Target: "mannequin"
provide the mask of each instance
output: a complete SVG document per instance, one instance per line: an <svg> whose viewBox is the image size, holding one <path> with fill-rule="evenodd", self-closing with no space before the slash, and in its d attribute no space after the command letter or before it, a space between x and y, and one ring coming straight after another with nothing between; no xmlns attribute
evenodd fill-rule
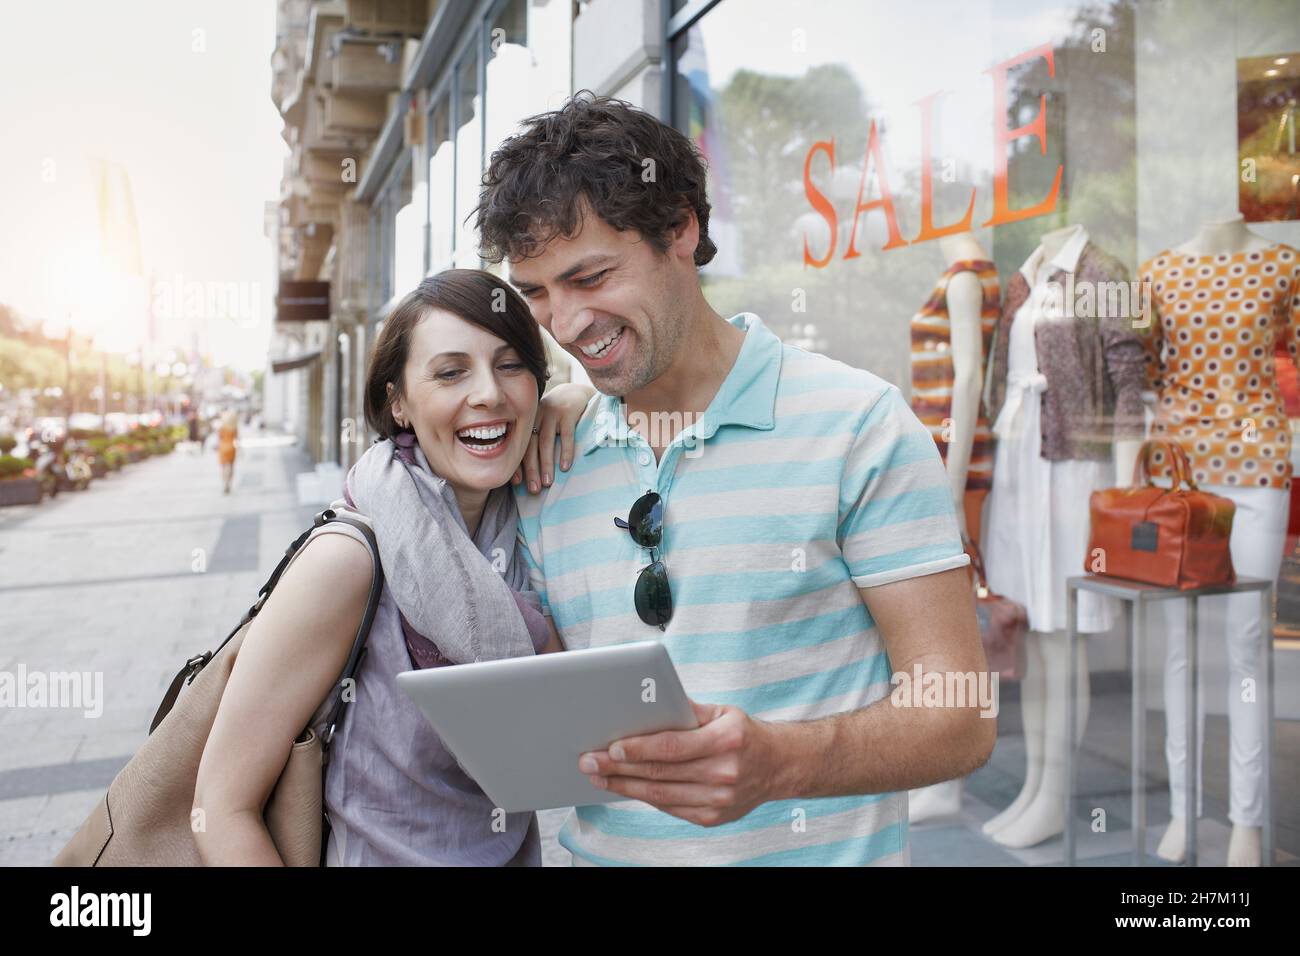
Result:
<svg viewBox="0 0 1300 956"><path fill-rule="evenodd" d="M1046 393L1072 387L1052 380L1052 368L1041 365L1047 339L1059 343L1082 335L1076 331L1053 338L1050 327L1084 320L1054 313L1052 304L1034 301L1065 270L1086 281L1126 279L1122 266L1092 245L1082 226L1070 226L1047 233L1020 271L1020 286L1008 285L1000 334L1007 331L1009 343L998 346L1011 351L1005 373L1008 396L993 427L999 441L990 508L987 559L991 589L1027 605L1030 621L1021 693L1027 764L1024 786L1010 805L984 825L983 831L997 843L1013 848L1031 847L1063 832L1064 764L1068 664L1064 612L1064 578L1083 573L1087 541L1087 498L1091 491L1113 484L1115 465L1124 473L1136 459L1141 440L1127 436L1115 440L1109 450L1058 456L1047 462L1039 447L1053 437L1046 421L1039 424ZM1141 407L1141 343L1130 328L1119 331L1104 351L1106 372L1117 395L1123 394L1128 416ZM1109 630L1115 612L1112 601L1080 594L1080 636L1077 661L1077 733L1082 737L1090 704L1085 633ZM1037 374L1026 373L1026 354L1039 357Z"/></svg>
<svg viewBox="0 0 1300 956"><path fill-rule="evenodd" d="M1194 479L1203 490L1232 499L1236 505L1230 548L1236 573L1276 580L1281 562L1287 521L1290 436L1273 359L1277 334L1294 344L1300 301L1294 298L1300 279L1300 252L1249 232L1241 215L1203 224L1192 239L1151 259L1143 268L1143 281L1150 282L1159 322L1153 323L1153 375L1159 396L1152 434L1181 442L1191 459ZM1258 602L1253 595L1203 598L1202 638L1228 642L1228 712L1230 728L1231 835L1227 864L1252 867L1262 863L1262 770L1258 755L1266 738L1254 705L1241 700L1241 681L1254 678L1262 640L1271 640L1271 622L1261 621ZM1167 635L1165 681L1167 727L1166 748L1171 790L1171 821L1157 848L1157 856L1177 863L1186 859L1185 830L1185 626L1181 602L1164 602ZM1203 727L1204 687L1198 687L1197 723ZM1199 816L1201 753L1198 745L1196 798ZM1182 288L1189 279L1198 284L1193 290ZM1248 421L1251 435L1242 441Z"/></svg>
<svg viewBox="0 0 1300 956"><path fill-rule="evenodd" d="M926 337L924 344L940 346L951 369L951 398L944 408L932 403L934 390L926 390L925 374L917 375L918 364L914 366L914 407L928 407L940 424L939 446L943 455L958 524L963 534L978 542L980 510L987 491L989 429L981 408L981 392L987 341L997 314L996 270L983 249L970 232L941 237L938 244L948 267L935 290L935 296L942 292L949 339ZM962 779L956 779L909 791L909 820L915 822L956 815L961 809ZM928 317L926 308L913 322L914 349ZM971 468L973 451L983 460L973 477ZM933 353L921 361L936 365Z"/></svg>

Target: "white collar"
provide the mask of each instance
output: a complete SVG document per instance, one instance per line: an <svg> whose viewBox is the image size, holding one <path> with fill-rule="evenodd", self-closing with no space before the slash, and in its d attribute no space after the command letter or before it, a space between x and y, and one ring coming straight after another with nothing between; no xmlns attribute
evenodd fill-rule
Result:
<svg viewBox="0 0 1300 956"><path fill-rule="evenodd" d="M1051 265L1060 270L1072 273L1076 271L1083 250L1090 238L1085 227L1081 224L1073 227L1074 232L1060 248L1050 261ZM1022 266L1020 271L1032 287L1035 283L1036 276L1044 255L1043 247L1041 243Z"/></svg>

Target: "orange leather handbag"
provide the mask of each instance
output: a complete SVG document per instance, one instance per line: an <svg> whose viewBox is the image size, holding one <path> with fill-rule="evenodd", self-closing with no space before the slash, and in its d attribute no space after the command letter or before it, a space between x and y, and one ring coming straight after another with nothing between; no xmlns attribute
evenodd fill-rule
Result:
<svg viewBox="0 0 1300 956"><path fill-rule="evenodd" d="M1144 442L1134 467L1133 486L1094 491L1090 499L1091 532L1084 571L1183 590L1236 582L1229 546L1235 506L1231 500L1199 490L1191 476L1191 466L1181 445L1173 441L1151 440ZM1154 486L1150 474L1150 456L1158 448L1163 449L1171 465L1172 488Z"/></svg>

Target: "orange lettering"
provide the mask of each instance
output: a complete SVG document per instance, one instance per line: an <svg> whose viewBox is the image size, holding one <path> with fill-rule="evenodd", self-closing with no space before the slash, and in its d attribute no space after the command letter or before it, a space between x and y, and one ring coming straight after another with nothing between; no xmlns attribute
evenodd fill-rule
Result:
<svg viewBox="0 0 1300 956"><path fill-rule="evenodd" d="M893 202L882 159L876 121L871 122L863 170L855 208L849 247L843 259L854 258L861 254L855 250L858 220L861 213L880 207L886 217L890 240L882 248L882 252L907 244L900 234ZM881 191L880 198L863 204L863 196L866 188L867 174L873 163Z"/></svg>
<svg viewBox="0 0 1300 956"><path fill-rule="evenodd" d="M1039 141L1041 155L1046 155L1046 128L1045 95L1040 95L1040 107L1036 119L1024 126L1008 131L1006 127L1006 75L1010 68L1040 56L1046 59L1050 76L1054 76L1054 57L1050 43L1031 50L985 71L993 75L994 95L994 213L984 226L1001 225L1047 214L1055 210L1063 168L1059 164L1051 191L1047 198L1033 206L1018 210L1009 208L1008 189L1008 146L1016 139L1029 135L1036 136Z"/></svg>
<svg viewBox="0 0 1300 956"><path fill-rule="evenodd" d="M834 171L834 145L833 140L828 141L819 141L813 144L806 157L804 172L805 191L811 206L821 214L829 226L830 238L830 245L825 257L819 260L813 258L810 254L806 230L804 237L804 267L811 265L816 268L823 268L830 262L837 244L837 215L831 202L813 185L810 175L811 162L814 154L820 150L826 152L829 157L832 176Z"/></svg>
<svg viewBox="0 0 1300 956"><path fill-rule="evenodd" d="M964 218L960 222L947 226L937 228L933 226L931 135L931 118L933 102L941 94L935 93L919 101L922 119L921 170L921 230L911 242L915 243L969 231L971 224L976 190L972 186L970 202Z"/></svg>

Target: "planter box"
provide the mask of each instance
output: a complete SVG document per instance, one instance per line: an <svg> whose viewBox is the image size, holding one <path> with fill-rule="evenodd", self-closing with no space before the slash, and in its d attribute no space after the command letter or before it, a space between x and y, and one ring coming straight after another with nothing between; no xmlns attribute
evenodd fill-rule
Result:
<svg viewBox="0 0 1300 956"><path fill-rule="evenodd" d="M41 501L42 493L39 481L34 478L19 478L0 481L0 507L12 505L36 504Z"/></svg>
<svg viewBox="0 0 1300 956"><path fill-rule="evenodd" d="M126 461L129 463L135 463L141 461L146 456L143 451L131 450L126 451Z"/></svg>
<svg viewBox="0 0 1300 956"><path fill-rule="evenodd" d="M91 467L93 477L97 479L106 477L109 470L108 466L103 460L96 460Z"/></svg>

